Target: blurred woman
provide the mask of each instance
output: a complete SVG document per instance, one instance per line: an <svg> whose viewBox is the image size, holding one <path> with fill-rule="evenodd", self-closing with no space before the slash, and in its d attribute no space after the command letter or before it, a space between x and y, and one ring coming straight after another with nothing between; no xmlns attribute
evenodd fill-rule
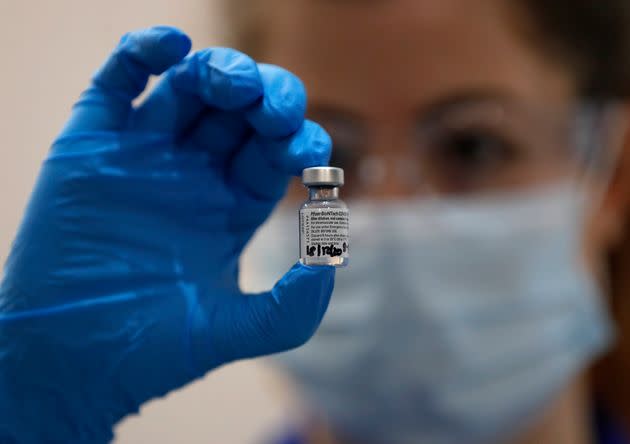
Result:
<svg viewBox="0 0 630 444"><path fill-rule="evenodd" d="M324 125L334 140L333 165L345 168L347 185L341 192L351 202L352 252L350 268L339 274L330 311L314 340L302 349L281 357L310 413L303 427L285 442L298 443L621 443L630 441L630 391L623 382L630 365L628 205L630 193L630 139L624 134L628 116L623 104L630 90L630 4L622 0L561 2L553 0L469 1L380 0L368 1L287 0L226 2L231 17L232 45L258 59L286 67L303 79L309 93L308 116ZM263 248L271 242L294 249L295 204L301 191L296 186L289 205L279 212L254 245L248 260L259 280L276 278L286 264L275 264Z"/></svg>

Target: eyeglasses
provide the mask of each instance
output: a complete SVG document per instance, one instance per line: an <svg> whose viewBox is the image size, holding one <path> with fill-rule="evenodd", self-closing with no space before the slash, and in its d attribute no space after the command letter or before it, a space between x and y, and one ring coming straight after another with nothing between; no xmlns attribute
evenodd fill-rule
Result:
<svg viewBox="0 0 630 444"><path fill-rule="evenodd" d="M525 190L562 181L583 179L586 174L608 172L616 152L620 149L626 117L622 107L616 104L585 103L565 109L520 103L476 100L443 107L423 117L405 137L406 142L404 149L370 151L370 129L346 122L322 119L317 120L329 131L333 140L333 157L330 164L344 168L346 175L345 197L365 197L374 187L385 186L392 181L400 182L415 195L457 196Z"/></svg>

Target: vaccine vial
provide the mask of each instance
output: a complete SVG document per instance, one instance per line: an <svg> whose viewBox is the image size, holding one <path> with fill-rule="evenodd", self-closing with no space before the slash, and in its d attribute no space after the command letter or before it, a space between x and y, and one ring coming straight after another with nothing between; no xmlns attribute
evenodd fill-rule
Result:
<svg viewBox="0 0 630 444"><path fill-rule="evenodd" d="M341 267L347 266L349 262L349 213L347 205L339 198L339 189L344 183L344 173L341 168L329 167L314 167L303 170L302 179L303 183L308 189L308 200L300 207L299 214L300 262L306 265L323 265Z"/></svg>

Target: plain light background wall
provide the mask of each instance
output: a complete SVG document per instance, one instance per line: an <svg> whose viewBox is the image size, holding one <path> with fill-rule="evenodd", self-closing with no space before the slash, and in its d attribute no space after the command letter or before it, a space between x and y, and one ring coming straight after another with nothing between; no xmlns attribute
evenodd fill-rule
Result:
<svg viewBox="0 0 630 444"><path fill-rule="evenodd" d="M90 1L86 0L0 0L0 200L2 207L0 221L0 255L4 261L41 162L54 138L67 117L72 104L86 86L92 74L126 31L155 24L176 25L191 35L196 49L217 43L223 25L217 11L215 0L127 0ZM144 407L140 415L126 420L117 430L116 444L148 443L157 444L165 443L199 444L203 443L240 444L261 443L270 432L287 421L290 406L277 379L263 363L258 361L235 364L211 373L201 381Z"/></svg>

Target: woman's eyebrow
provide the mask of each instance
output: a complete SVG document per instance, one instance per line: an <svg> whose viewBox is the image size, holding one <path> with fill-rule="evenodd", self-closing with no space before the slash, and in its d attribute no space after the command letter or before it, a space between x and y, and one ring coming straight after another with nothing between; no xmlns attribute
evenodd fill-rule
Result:
<svg viewBox="0 0 630 444"><path fill-rule="evenodd" d="M433 101L418 107L416 113L417 118L421 120L431 120L442 116L452 111L468 106L478 104L508 104L514 102L514 96L501 90L489 89L473 89L475 90L460 91L441 97Z"/></svg>

